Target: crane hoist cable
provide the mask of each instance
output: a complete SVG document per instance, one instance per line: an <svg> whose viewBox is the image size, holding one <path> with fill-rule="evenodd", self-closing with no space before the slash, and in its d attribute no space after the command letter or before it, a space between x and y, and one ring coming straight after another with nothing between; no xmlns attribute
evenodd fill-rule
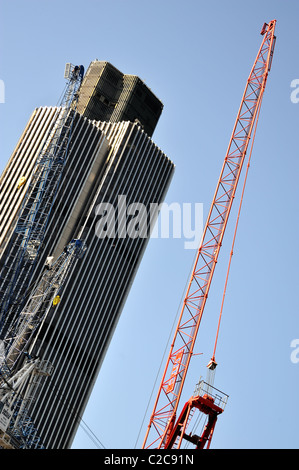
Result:
<svg viewBox="0 0 299 470"><path fill-rule="evenodd" d="M239 206L237 216L233 237L231 249L230 253L225 281L220 310L215 340L213 351L211 359L212 361L216 362L215 355L216 355L216 351L218 340L219 335L220 325L222 318L223 309L226 292L231 265L232 258L234 251L234 249L241 211L244 195L247 180L251 159L253 149L253 145L257 128L258 119L261 107L261 101L259 104L252 141L251 142L251 146L247 164L246 169Z"/></svg>

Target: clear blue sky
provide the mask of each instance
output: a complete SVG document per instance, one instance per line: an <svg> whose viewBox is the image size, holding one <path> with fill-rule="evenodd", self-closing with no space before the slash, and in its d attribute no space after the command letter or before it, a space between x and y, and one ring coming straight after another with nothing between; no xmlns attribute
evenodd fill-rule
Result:
<svg viewBox="0 0 299 470"><path fill-rule="evenodd" d="M291 102L291 81L299 79L298 40L299 5L297 0L254 0L250 1L152 0L148 2L133 0L42 0L0 0L0 78L5 84L5 103L0 103L0 167L2 171L34 108L43 105L56 105L64 85L64 63L82 64L87 68L92 59L107 60L125 73L139 75L164 103L164 110L153 137L155 142L176 164L176 172L166 198L166 202L202 202L206 218L247 78L261 41L260 30L264 22L277 19L275 55L263 102L230 276L216 359L218 363L215 386L230 395L225 414L219 418L213 439L213 448L298 448L299 399L299 364L291 361L291 341L299 337L298 304L298 128L299 103ZM184 249L184 239L152 239L149 243L85 413L83 420L106 448L141 448L152 405L141 427L155 379L196 251ZM204 354L196 357L189 374L182 403L190 397L200 376L204 376L214 339L216 318L219 312L231 233L229 229L226 237L205 312L203 327L199 332L196 351ZM96 448L81 425L72 448Z"/></svg>

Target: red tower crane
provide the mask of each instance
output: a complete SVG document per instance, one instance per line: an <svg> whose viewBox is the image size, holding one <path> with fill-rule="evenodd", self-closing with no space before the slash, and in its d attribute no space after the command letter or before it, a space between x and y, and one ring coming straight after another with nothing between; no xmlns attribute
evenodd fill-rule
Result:
<svg viewBox="0 0 299 470"><path fill-rule="evenodd" d="M143 444L142 448L180 448L183 439L192 442L198 449L210 446L211 441L218 415L222 413L228 396L214 388L208 379L208 383L201 381L191 399L186 403L177 420L177 412L191 358L194 353L194 347L223 239L247 150L251 148L247 168L248 169L261 104L269 71L271 67L276 38L274 34L276 19L269 23L265 23L261 31L263 40L248 78L226 154L199 247L173 339ZM187 425L196 409L208 417L207 422L200 437L186 433ZM207 370L213 376L216 366L215 353L222 310L221 306L213 354ZM233 240L234 243L247 173L246 173ZM230 268L230 258L227 275Z"/></svg>

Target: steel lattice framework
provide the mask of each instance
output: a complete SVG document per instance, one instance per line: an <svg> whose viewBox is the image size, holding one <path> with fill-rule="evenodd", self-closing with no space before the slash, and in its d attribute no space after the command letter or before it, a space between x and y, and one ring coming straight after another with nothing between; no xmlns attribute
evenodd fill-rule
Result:
<svg viewBox="0 0 299 470"><path fill-rule="evenodd" d="M248 79L239 109L222 168L203 233L202 240L196 258L181 310L178 322L154 406L142 448L162 448L169 447L169 440L174 434L174 428L177 410L190 361L193 354L194 346L201 321L228 220L249 143L252 136L252 130L257 121L258 113L267 79L271 66L275 43L274 34L276 19L264 25L261 33L264 37Z"/></svg>
<svg viewBox="0 0 299 470"><path fill-rule="evenodd" d="M73 239L65 248L61 254L53 264L49 265L32 291L25 306L17 320L15 325L12 325L4 339L0 341L0 447L13 448L37 448L41 445L38 431L33 423L29 413L30 404L35 400L35 395L44 377L51 375L53 368L51 364L36 357L31 357L31 353L36 331L41 325L43 320L51 309L60 301L60 292L70 273L78 259L82 258L86 250L86 244L81 239Z"/></svg>
<svg viewBox="0 0 299 470"><path fill-rule="evenodd" d="M36 161L35 167L25 195L18 219L0 274L0 334L2 338L7 328L5 324L10 312L15 317L22 308L26 291L29 285L44 236L50 213L54 203L62 173L66 160L69 146L78 95L78 90L82 81L84 70L83 66L72 66L68 63L69 69L65 75L68 80L66 88L58 108L54 126L46 138Z"/></svg>

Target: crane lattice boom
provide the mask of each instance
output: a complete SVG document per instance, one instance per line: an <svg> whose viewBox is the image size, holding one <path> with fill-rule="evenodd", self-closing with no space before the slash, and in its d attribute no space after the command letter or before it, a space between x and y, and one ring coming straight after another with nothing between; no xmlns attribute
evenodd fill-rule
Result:
<svg viewBox="0 0 299 470"><path fill-rule="evenodd" d="M28 186L13 235L5 256L3 266L0 273L0 337L3 337L11 319L15 317L22 308L26 292L32 277L40 248L42 244L50 214L55 198L65 163L69 146L78 95L78 91L83 77L84 66L70 66L68 72L65 76L68 80L67 86L56 115L54 126L50 131L37 158L31 179Z"/></svg>
<svg viewBox="0 0 299 470"><path fill-rule="evenodd" d="M265 24L261 32L264 37L256 58L248 78L229 144L203 233L191 276L181 310L178 322L150 420L143 445L144 448L169 448L175 442L174 435L179 436L175 427L176 415L185 380L205 306L224 235L250 139L253 144L252 131L256 122L273 56L275 41L274 33L276 20L272 20L269 24ZM210 426L211 433L215 424L215 418ZM204 440L211 442L208 435ZM196 404L203 401L197 399Z"/></svg>

